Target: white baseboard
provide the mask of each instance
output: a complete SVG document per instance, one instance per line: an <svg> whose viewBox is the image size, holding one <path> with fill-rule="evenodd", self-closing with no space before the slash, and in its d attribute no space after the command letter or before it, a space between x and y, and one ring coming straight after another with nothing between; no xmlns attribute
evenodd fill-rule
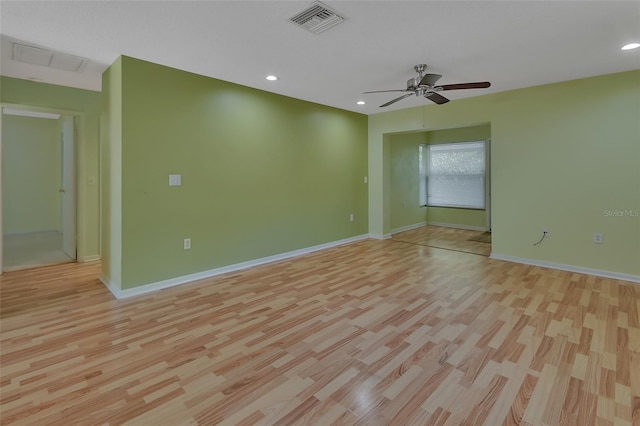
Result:
<svg viewBox="0 0 640 426"><path fill-rule="evenodd" d="M563 264L516 257L499 254L495 253L491 253L490 258L500 260L548 268L591 275L637 283L640 283L640 275L635 275L608 271Z"/></svg>
<svg viewBox="0 0 640 426"><path fill-rule="evenodd" d="M384 235L378 234L369 234L369 238L373 239L380 240L390 239L392 236L392 234L382 234Z"/></svg>
<svg viewBox="0 0 640 426"><path fill-rule="evenodd" d="M90 256L85 256L81 259L78 259L78 261L83 263L90 262L98 261L102 258L101 257L100 255L88 255Z"/></svg>
<svg viewBox="0 0 640 426"><path fill-rule="evenodd" d="M414 229L426 226L428 222L424 221L426 222L421 222L414 224L402 227L396 228L391 230L390 234L392 235L398 233Z"/></svg>
<svg viewBox="0 0 640 426"><path fill-rule="evenodd" d="M101 273L99 276L99 279L107 288L117 299L121 299L126 297L120 289L120 285L119 284L112 281Z"/></svg>
<svg viewBox="0 0 640 426"><path fill-rule="evenodd" d="M358 236L322 244L258 259L248 261L200 272L169 279L129 289L122 290L120 285L109 280L101 274L100 279L113 295L118 299L122 299L140 295L175 286L231 272L233 272L268 263L279 261L330 248L345 244L367 239L370 236L366 234Z"/></svg>
<svg viewBox="0 0 640 426"><path fill-rule="evenodd" d="M427 222L427 225L445 227L477 231L487 231L486 227L473 226L469 225L457 224L448 223L434 222Z"/></svg>

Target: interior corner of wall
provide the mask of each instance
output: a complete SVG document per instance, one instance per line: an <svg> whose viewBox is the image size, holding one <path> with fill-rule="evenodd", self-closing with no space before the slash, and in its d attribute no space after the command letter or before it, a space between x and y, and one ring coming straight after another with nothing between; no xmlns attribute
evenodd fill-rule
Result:
<svg viewBox="0 0 640 426"><path fill-rule="evenodd" d="M101 273L99 279L116 298L119 299L123 298L122 288L121 283L117 280L112 279L112 278Z"/></svg>

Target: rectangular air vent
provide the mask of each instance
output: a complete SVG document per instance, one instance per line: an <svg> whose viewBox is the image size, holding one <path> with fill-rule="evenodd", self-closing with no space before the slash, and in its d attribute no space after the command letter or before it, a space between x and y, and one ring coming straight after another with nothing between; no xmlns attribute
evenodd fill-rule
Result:
<svg viewBox="0 0 640 426"><path fill-rule="evenodd" d="M13 43L13 60L26 63L74 72L81 72L89 61L88 59L53 51L46 49L17 43Z"/></svg>
<svg viewBox="0 0 640 426"><path fill-rule="evenodd" d="M322 3L318 1L314 1L308 8L301 12L290 18L290 21L300 26L313 33L318 34L344 21L344 17L340 16L339 14Z"/></svg>

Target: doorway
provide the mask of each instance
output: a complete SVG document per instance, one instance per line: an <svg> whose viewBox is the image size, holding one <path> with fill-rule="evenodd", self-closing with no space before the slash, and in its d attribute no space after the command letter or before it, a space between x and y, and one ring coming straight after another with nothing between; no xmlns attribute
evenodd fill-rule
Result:
<svg viewBox="0 0 640 426"><path fill-rule="evenodd" d="M77 117L63 113L37 112L26 109L3 107L2 112L2 253L2 270L7 271L74 261L76 257L76 191L75 182L76 169L75 154Z"/></svg>

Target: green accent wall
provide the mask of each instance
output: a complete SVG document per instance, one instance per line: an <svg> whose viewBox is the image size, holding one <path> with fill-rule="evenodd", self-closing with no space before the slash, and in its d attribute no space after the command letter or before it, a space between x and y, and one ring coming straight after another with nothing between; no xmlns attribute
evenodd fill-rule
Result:
<svg viewBox="0 0 640 426"><path fill-rule="evenodd" d="M640 275L640 218L632 213L640 210L640 119L640 70L620 73L456 100L444 105L420 107L369 116L369 217L371 233L381 235L389 232L388 207L389 203L387 167L391 160L384 153L385 142L394 133L437 130L491 124L492 209L492 253L499 255L635 275ZM543 227L550 230L550 237L540 246L532 246L542 233ZM595 232L603 233L603 244L593 244L593 236ZM631 212L621 217L606 212Z"/></svg>
<svg viewBox="0 0 640 426"><path fill-rule="evenodd" d="M87 90L66 87L1 76L0 81L0 100L3 104L20 105L28 106L34 109L62 111L78 115L78 139L76 147L77 175L77 197L78 207L77 224L78 236L77 247L79 260L96 259L100 257L99 166L99 116L101 105L101 93ZM89 181L90 177L95 178L90 185Z"/></svg>
<svg viewBox="0 0 640 426"><path fill-rule="evenodd" d="M435 130L427 132L427 143L430 144L452 143L459 142L467 142L485 140L491 137L491 127L489 123L484 125L456 128Z"/></svg>
<svg viewBox="0 0 640 426"><path fill-rule="evenodd" d="M389 140L389 155L390 181L389 185L390 209L390 231L426 222L432 222L465 227L486 227L486 210L430 207L419 207L419 178L418 147L422 144L431 144L476 141L489 139L492 131L489 124L477 126L437 130L425 132L414 132L391 134Z"/></svg>
<svg viewBox="0 0 640 426"><path fill-rule="evenodd" d="M368 230L367 187L363 180L367 173L367 116L269 93L123 56L121 62L121 102L111 88L103 91L111 105L111 117L119 109L122 117L121 140L121 200L112 187L111 210L121 201L121 273L119 286L125 289L365 234ZM168 174L182 174L182 187L168 187ZM117 170L118 157L111 156L109 169L113 172ZM183 238L191 238L191 250L183 250ZM107 73L103 82L115 78ZM355 221L349 222L349 214L354 214Z"/></svg>
<svg viewBox="0 0 640 426"><path fill-rule="evenodd" d="M486 211L482 210L438 207L427 207L427 220L429 223L436 224L451 225L454 227L459 226L462 228L469 227L486 228Z"/></svg>
<svg viewBox="0 0 640 426"><path fill-rule="evenodd" d="M390 215L391 231L401 228L426 222L427 218L427 208L419 205L419 173L418 148L420 144L425 144L427 140L427 134L423 132L417 133L407 133L391 135L389 144L390 164Z"/></svg>
<svg viewBox="0 0 640 426"><path fill-rule="evenodd" d="M4 115L2 123L2 206L3 234L14 234L44 231L60 231L60 195L58 191L61 183L61 147L60 140L61 128L58 120L8 115Z"/></svg>

